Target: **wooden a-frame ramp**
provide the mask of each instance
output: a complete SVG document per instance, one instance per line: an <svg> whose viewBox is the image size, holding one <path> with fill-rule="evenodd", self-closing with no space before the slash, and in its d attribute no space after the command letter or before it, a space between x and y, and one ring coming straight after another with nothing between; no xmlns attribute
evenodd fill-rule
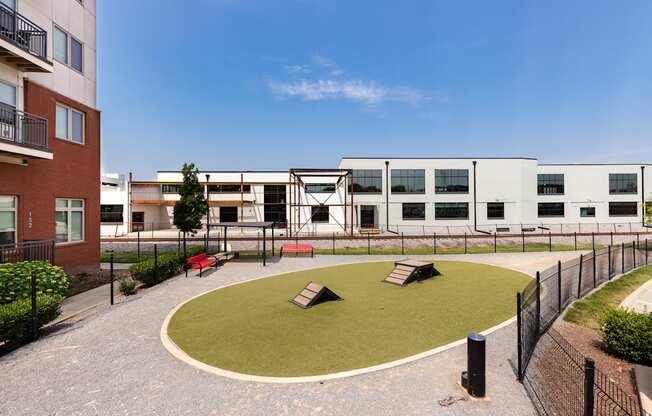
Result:
<svg viewBox="0 0 652 416"><path fill-rule="evenodd" d="M384 282L400 286L405 286L414 281L419 281L434 277L441 274L438 270L434 268L434 264L431 262L427 262L415 260L403 260L395 262L395 267L393 270L383 281Z"/></svg>
<svg viewBox="0 0 652 416"><path fill-rule="evenodd" d="M309 282L290 302L304 309L309 308L319 303L327 301L338 301L343 299L327 287L314 282Z"/></svg>

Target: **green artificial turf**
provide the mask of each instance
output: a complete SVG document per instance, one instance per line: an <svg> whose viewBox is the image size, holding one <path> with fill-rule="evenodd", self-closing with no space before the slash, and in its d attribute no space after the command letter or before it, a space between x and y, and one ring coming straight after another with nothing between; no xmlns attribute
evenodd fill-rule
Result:
<svg viewBox="0 0 652 416"><path fill-rule="evenodd" d="M236 285L208 293L184 305L171 319L167 333L179 347L195 359L220 368L248 374L270 376L303 376L324 374L371 366L410 356L465 337L469 332L485 330L513 316L515 295L531 280L527 275L498 267L471 263L442 261L435 263L442 275L432 279L402 287L380 282L393 268L392 261L339 266L292 273ZM342 297L343 301L322 303L306 311L288 302L311 280L326 285Z"/></svg>
<svg viewBox="0 0 652 416"><path fill-rule="evenodd" d="M652 266L645 266L606 284L602 288L585 298L574 303L564 316L564 320L592 329L599 329L599 320L603 313L609 308L618 307L626 297L652 278Z"/></svg>

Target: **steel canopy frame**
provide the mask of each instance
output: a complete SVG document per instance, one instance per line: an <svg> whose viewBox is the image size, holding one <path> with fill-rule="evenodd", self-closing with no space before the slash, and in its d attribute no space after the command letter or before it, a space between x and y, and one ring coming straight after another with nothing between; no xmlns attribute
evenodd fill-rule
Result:
<svg viewBox="0 0 652 416"><path fill-rule="evenodd" d="M352 236L354 232L354 196L353 192L348 190L348 185L352 183L352 169L335 169L293 168L289 170L289 207L290 211L289 232L290 236L298 236L299 232L312 220L312 213L302 223L301 216L301 209L304 207L321 206L326 207L343 207L344 215L344 221L343 225L329 210L329 215L337 225L341 227L345 234L348 233ZM306 202L302 201L301 191L305 186L304 177L317 178L337 177L336 187L333 193L327 197L323 203L319 201L309 193L306 192ZM342 185L344 188L344 194L343 203L327 203L330 199L338 190ZM347 221L347 207L351 207L350 221ZM309 197L314 198L315 204L308 204Z"/></svg>

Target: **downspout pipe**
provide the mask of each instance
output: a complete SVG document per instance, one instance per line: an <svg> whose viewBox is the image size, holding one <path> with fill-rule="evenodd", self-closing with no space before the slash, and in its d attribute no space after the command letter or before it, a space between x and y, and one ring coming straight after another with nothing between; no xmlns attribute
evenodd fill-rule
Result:
<svg viewBox="0 0 652 416"><path fill-rule="evenodd" d="M479 230L477 226L477 171L477 161L474 160L473 162L473 206L474 228L475 231L484 234L491 234L491 233L483 230Z"/></svg>
<svg viewBox="0 0 652 416"><path fill-rule="evenodd" d="M391 233L398 234L398 233L393 231L389 229L389 195L390 191L389 180L389 161L385 161L386 185L385 183L386 203L386 230Z"/></svg>

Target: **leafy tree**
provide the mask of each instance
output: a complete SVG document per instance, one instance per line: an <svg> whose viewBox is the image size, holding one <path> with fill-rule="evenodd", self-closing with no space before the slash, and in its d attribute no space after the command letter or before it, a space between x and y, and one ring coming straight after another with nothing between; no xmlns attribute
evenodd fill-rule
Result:
<svg viewBox="0 0 652 416"><path fill-rule="evenodd" d="M175 225L183 234L184 257L186 257L186 236L188 232L195 233L197 229L202 227L201 221L203 217L207 212L208 204L204 195L204 190L198 179L198 170L193 163L187 164L184 163L182 170L183 178L183 183L179 190L180 198L175 204L173 214L173 221Z"/></svg>
<svg viewBox="0 0 652 416"><path fill-rule="evenodd" d="M652 225L652 192L647 202L646 203L646 213L645 217L647 226L648 225Z"/></svg>

